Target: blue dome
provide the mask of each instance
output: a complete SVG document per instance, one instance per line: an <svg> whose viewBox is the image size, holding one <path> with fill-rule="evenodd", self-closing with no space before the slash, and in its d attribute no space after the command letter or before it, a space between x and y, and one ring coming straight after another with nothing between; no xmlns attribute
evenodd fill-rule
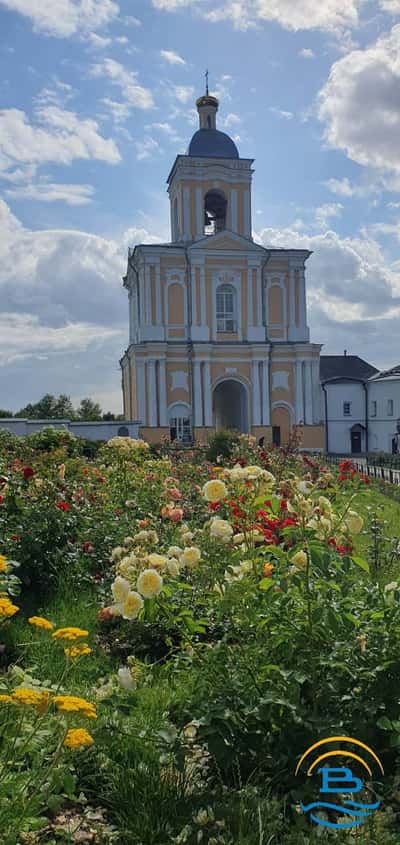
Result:
<svg viewBox="0 0 400 845"><path fill-rule="evenodd" d="M239 155L237 148L233 140L226 134L216 129L199 129L192 137L188 150L188 155L195 157L221 158L238 159Z"/></svg>

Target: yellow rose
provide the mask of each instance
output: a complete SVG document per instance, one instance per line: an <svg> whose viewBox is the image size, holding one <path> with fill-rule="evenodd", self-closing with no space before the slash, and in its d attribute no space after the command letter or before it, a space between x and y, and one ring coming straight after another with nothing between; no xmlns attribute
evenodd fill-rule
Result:
<svg viewBox="0 0 400 845"><path fill-rule="evenodd" d="M346 524L348 529L352 535L356 535L360 533L363 527L364 523L363 518L354 511L349 510L346 520Z"/></svg>
<svg viewBox="0 0 400 845"><path fill-rule="evenodd" d="M121 614L124 619L132 620L136 618L139 614L143 606L143 600L141 596L135 591L130 591L128 594L121 608Z"/></svg>
<svg viewBox="0 0 400 845"><path fill-rule="evenodd" d="M201 556L201 552L199 548L193 546L185 548L183 552L179 557L179 561L182 566L188 566L189 568L195 566L200 560Z"/></svg>
<svg viewBox="0 0 400 845"><path fill-rule="evenodd" d="M299 569L302 569L306 567L308 558L306 552L302 550L300 550L291 558L291 562Z"/></svg>
<svg viewBox="0 0 400 845"><path fill-rule="evenodd" d="M210 502L219 502L223 499L228 495L228 491L226 486L224 482L220 480L216 479L205 483L202 489L202 493L205 499Z"/></svg>
<svg viewBox="0 0 400 845"><path fill-rule="evenodd" d="M142 596L147 599L153 598L161 592L163 585L163 579L155 569L145 569L139 576L137 582L137 589Z"/></svg>
<svg viewBox="0 0 400 845"><path fill-rule="evenodd" d="M210 524L210 534L212 538L221 540L223 542L228 543L231 539L233 535L233 529L229 522L225 520L218 518L214 518Z"/></svg>
<svg viewBox="0 0 400 845"><path fill-rule="evenodd" d="M130 584L128 580L120 576L117 576L111 587L111 590L114 598L117 603L124 603L128 594L130 591Z"/></svg>
<svg viewBox="0 0 400 845"><path fill-rule="evenodd" d="M167 558L165 555L161 555L156 553L152 553L147 556L147 561L152 569L162 569L166 566L167 562Z"/></svg>

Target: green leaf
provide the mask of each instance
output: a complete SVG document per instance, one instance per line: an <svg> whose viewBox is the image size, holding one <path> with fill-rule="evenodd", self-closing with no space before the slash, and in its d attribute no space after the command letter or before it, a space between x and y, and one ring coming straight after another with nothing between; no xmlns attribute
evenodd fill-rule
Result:
<svg viewBox="0 0 400 845"><path fill-rule="evenodd" d="M356 556L352 556L352 561L360 568L364 571L368 573L370 572L370 568L368 562L363 559L363 558Z"/></svg>
<svg viewBox="0 0 400 845"><path fill-rule="evenodd" d="M269 591L271 587L272 587L274 582L271 578L264 578L259 582L258 587L263 591Z"/></svg>
<svg viewBox="0 0 400 845"><path fill-rule="evenodd" d="M377 720L377 726L383 730L392 730L393 726L391 721L385 716L383 716Z"/></svg>

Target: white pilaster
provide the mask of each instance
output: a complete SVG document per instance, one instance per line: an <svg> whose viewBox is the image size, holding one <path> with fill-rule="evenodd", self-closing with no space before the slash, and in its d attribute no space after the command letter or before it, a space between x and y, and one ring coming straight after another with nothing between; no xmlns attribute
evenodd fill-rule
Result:
<svg viewBox="0 0 400 845"><path fill-rule="evenodd" d="M253 286L252 267L249 267L247 271L247 326L249 330L253 325ZM249 336L249 332L247 330L246 334Z"/></svg>
<svg viewBox="0 0 400 845"><path fill-rule="evenodd" d="M160 426L167 427L169 423L168 420L167 395L166 388L166 365L165 360L159 360L159 384L160 422Z"/></svg>
<svg viewBox="0 0 400 845"><path fill-rule="evenodd" d="M205 423L205 427L213 427L212 401L211 380L210 366L210 362L205 362L204 367L204 389Z"/></svg>
<svg viewBox="0 0 400 845"><path fill-rule="evenodd" d="M296 320L295 309L295 270L292 266L289 271L289 340L294 339L294 337L292 338L294 332Z"/></svg>
<svg viewBox="0 0 400 845"><path fill-rule="evenodd" d="M190 192L189 187L183 187L183 212L184 236L184 240L191 240L191 231L190 208Z"/></svg>
<svg viewBox="0 0 400 845"><path fill-rule="evenodd" d="M155 288L156 310L156 325L160 326L162 323L162 309L161 290L160 267L160 262L158 262L155 267Z"/></svg>
<svg viewBox="0 0 400 845"><path fill-rule="evenodd" d="M150 359L147 363L147 374L148 396L149 418L149 426L157 426L157 395L156 390L155 367L155 361Z"/></svg>
<svg viewBox="0 0 400 845"><path fill-rule="evenodd" d="M238 233L238 205L237 190L232 188L231 193L231 231Z"/></svg>
<svg viewBox="0 0 400 845"><path fill-rule="evenodd" d="M296 389L295 393L296 397L296 423L304 422L304 412L303 389L303 361L300 359L296 359Z"/></svg>
<svg viewBox="0 0 400 845"><path fill-rule="evenodd" d="M312 362L310 358L305 361L305 422L308 426L313 424L313 399L312 376Z"/></svg>
<svg viewBox="0 0 400 845"><path fill-rule="evenodd" d="M270 411L270 398L269 359L265 359L262 366L262 421L264 425L268 426L271 424Z"/></svg>
<svg viewBox="0 0 400 845"><path fill-rule="evenodd" d="M195 196L196 210L196 231L195 235L196 239L202 238L204 235L204 214L202 193L202 189L199 187L197 187Z"/></svg>
<svg viewBox="0 0 400 845"><path fill-rule="evenodd" d="M319 358L314 358L312 361L312 374L313 396L313 420L314 424L319 424L323 416L322 411L322 390L320 380L320 363Z"/></svg>
<svg viewBox="0 0 400 845"><path fill-rule="evenodd" d="M304 267L300 267L298 273L298 282L299 288L298 292L299 300L299 328L301 331L303 338L308 341L309 339L309 330L307 326L306 298L305 275L305 271Z"/></svg>
<svg viewBox="0 0 400 845"><path fill-rule="evenodd" d="M151 286L150 265L146 265L145 268L144 296L144 325L150 325L152 321L151 318Z"/></svg>
<svg viewBox="0 0 400 845"><path fill-rule="evenodd" d="M257 426L261 425L261 407L260 384L259 361L252 361L252 387L253 409L253 414L252 425Z"/></svg>
<svg viewBox="0 0 400 845"><path fill-rule="evenodd" d="M137 400L138 417L142 424L143 425L147 425L146 405L145 371L145 365L143 359L136 359L136 378Z"/></svg>
<svg viewBox="0 0 400 845"><path fill-rule="evenodd" d="M244 237L251 238L251 217L250 196L250 192L247 188L243 194L243 214L244 232L243 230Z"/></svg>
<svg viewBox="0 0 400 845"><path fill-rule="evenodd" d="M193 366L194 410L194 423L195 427L200 427L203 423L203 409L201 375L201 361L194 361Z"/></svg>

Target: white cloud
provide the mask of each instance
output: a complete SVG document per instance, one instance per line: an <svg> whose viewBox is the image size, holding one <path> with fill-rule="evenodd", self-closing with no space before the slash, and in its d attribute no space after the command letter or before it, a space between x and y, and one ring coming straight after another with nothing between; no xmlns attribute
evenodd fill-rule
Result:
<svg viewBox="0 0 400 845"><path fill-rule="evenodd" d="M94 189L91 185L85 184L61 184L46 182L36 184L32 183L5 190L6 195L19 199L30 199L45 202L51 202L60 201L72 206L80 206L92 202L94 193Z"/></svg>
<svg viewBox="0 0 400 845"><path fill-rule="evenodd" d="M232 113L229 113L221 123L226 128L230 128L230 127L239 125L242 122L240 116L235 113L231 112Z"/></svg>
<svg viewBox="0 0 400 845"><path fill-rule="evenodd" d="M185 104L194 97L194 89L192 86L176 85L172 86L172 90L176 99L181 103Z"/></svg>
<svg viewBox="0 0 400 845"><path fill-rule="evenodd" d="M380 5L383 10L395 14L400 14L400 0L380 0Z"/></svg>
<svg viewBox="0 0 400 845"><path fill-rule="evenodd" d="M106 25L116 18L120 9L114 0L50 0L0 0L0 4L12 11L19 13L31 20L35 31L57 37L66 37L91 31Z"/></svg>
<svg viewBox="0 0 400 845"><path fill-rule="evenodd" d="M0 173L10 171L19 163L32 164L51 162L69 164L76 159L98 159L114 164L120 161L120 155L115 142L100 135L98 131L98 125L93 119L82 119L73 112L63 110L54 105L37 109L37 125L32 125L23 111L16 109L8 109L0 112Z"/></svg>
<svg viewBox="0 0 400 845"><path fill-rule="evenodd" d="M133 16L125 16L122 20L123 23L128 26L133 26L137 27L142 25L142 23L137 17Z"/></svg>
<svg viewBox="0 0 400 845"><path fill-rule="evenodd" d="M87 35L87 40L90 44L92 46L96 49L104 49L112 43L112 39L108 37L100 36L96 33L92 32Z"/></svg>
<svg viewBox="0 0 400 845"><path fill-rule="evenodd" d="M116 124L122 123L127 120L131 112L130 107L127 103L115 101L109 98L103 98L101 101L106 108L110 113L113 119Z"/></svg>
<svg viewBox="0 0 400 845"><path fill-rule="evenodd" d="M331 178L323 183L331 193L344 197L363 196L373 191L375 187L366 185L365 186L352 184L346 176L342 179Z"/></svg>
<svg viewBox="0 0 400 845"><path fill-rule="evenodd" d="M206 5L203 0L152 0L154 7L165 11L176 12L188 6L193 6L207 19L212 22L218 22L224 20L229 20L235 29L245 31L258 25L260 21L274 21L287 29L296 31L318 29L333 33L343 33L346 29L358 25L358 12L362 0L326 0L318 4L313 0L264 0L230 0L219 7ZM395 0L386 0L386 2L395 2Z"/></svg>
<svg viewBox="0 0 400 845"><path fill-rule="evenodd" d="M135 142L136 152L136 158L139 160L145 160L153 158L155 154L159 153L161 150L159 143L155 139L151 137L147 137L141 141Z"/></svg>
<svg viewBox="0 0 400 845"><path fill-rule="evenodd" d="M315 54L313 50L309 48L301 48L303 49L299 50L298 54L300 57L308 59L315 58Z"/></svg>
<svg viewBox="0 0 400 845"><path fill-rule="evenodd" d="M323 229L327 227L331 219L339 217L341 214L344 206L340 203L327 203L320 206L315 209L315 223L317 227Z"/></svg>
<svg viewBox="0 0 400 845"><path fill-rule="evenodd" d="M33 231L23 226L4 201L0 201L0 362L9 362L7 367L0 367L0 393L7 407L16 409L39 398L46 391L53 393L65 392L81 397L101 392L119 399L112 407L120 409L120 378L118 362L128 342L128 304L121 277L126 270L127 246L139 242L156 243L165 238L166 233L156 234L154 229L132 228L116 240L104 238L83 231L54 229Z"/></svg>
<svg viewBox="0 0 400 845"><path fill-rule="evenodd" d="M111 83L119 88L123 98L130 106L145 110L152 108L154 104L152 93L149 89L140 85L137 80L137 73L129 71L118 62L110 58L105 58L103 61L92 66L90 74L95 77L105 77L109 79Z"/></svg>
<svg viewBox="0 0 400 845"><path fill-rule="evenodd" d="M160 49L160 53L163 59L169 63L175 65L185 65L186 62L179 54L172 50Z"/></svg>
<svg viewBox="0 0 400 845"><path fill-rule="evenodd" d="M319 94L319 117L325 124L325 139L330 146L344 150L349 158L363 165L367 165L378 169L400 173L400 146L398 141L400 133L399 89L400 85L400 24L364 50L355 50L333 64L329 77Z"/></svg>
<svg viewBox="0 0 400 845"><path fill-rule="evenodd" d="M96 326L85 323L67 323L57 328L41 325L39 317L30 314L2 312L0 316L0 367L25 358L34 358L44 352L50 354L62 352L84 352L94 343L101 345L106 341L117 336L121 338L122 331L103 326Z"/></svg>
<svg viewBox="0 0 400 845"><path fill-rule="evenodd" d="M327 231L313 235L301 232L292 227L283 230L265 229L259 233L258 240L268 246L311 249L314 253L307 263L308 271L308 296L310 303L328 316L332 315L333 306L339 321L346 322L351 307L353 320L362 321L384 318L396 311L400 314L400 276L386 261L378 241L367 235L350 238L341 238L335 231ZM314 339L325 342L325 338L321 336Z"/></svg>
<svg viewBox="0 0 400 845"><path fill-rule="evenodd" d="M270 111L278 116L283 118L287 120L289 120L293 119L294 115L292 112L284 110L274 107L269 107L269 111Z"/></svg>

